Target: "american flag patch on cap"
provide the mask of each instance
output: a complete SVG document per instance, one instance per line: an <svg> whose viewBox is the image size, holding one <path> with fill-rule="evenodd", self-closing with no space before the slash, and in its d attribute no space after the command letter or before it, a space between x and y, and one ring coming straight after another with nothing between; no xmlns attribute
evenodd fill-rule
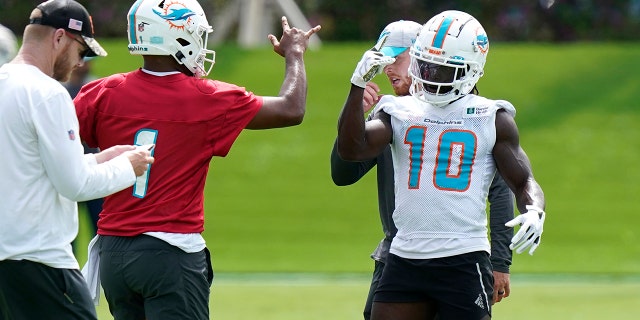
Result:
<svg viewBox="0 0 640 320"><path fill-rule="evenodd" d="M73 141L76 138L74 130L69 130L68 133L69 139Z"/></svg>
<svg viewBox="0 0 640 320"><path fill-rule="evenodd" d="M82 28L83 22L72 18L70 18L68 26L68 28L73 30L82 31Z"/></svg>

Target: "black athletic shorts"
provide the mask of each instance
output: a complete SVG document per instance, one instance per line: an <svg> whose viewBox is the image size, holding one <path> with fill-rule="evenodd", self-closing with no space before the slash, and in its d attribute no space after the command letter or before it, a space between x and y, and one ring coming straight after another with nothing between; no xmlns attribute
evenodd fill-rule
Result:
<svg viewBox="0 0 640 320"><path fill-rule="evenodd" d="M385 263L376 260L369 291L365 305L364 309L363 314L365 320L369 320L371 317L372 306L373 302L373 298L383 271Z"/></svg>
<svg viewBox="0 0 640 320"><path fill-rule="evenodd" d="M102 286L109 305L110 311L116 320L137 319L156 320L160 319L165 320L179 319L208 320L210 287L213 279L213 272L209 253L207 249L194 253L188 253L162 240L146 235L133 237L100 236L98 244L100 259L100 277Z"/></svg>
<svg viewBox="0 0 640 320"><path fill-rule="evenodd" d="M374 302L397 303L411 302L436 301L438 312L441 319L480 319L487 315L491 315L491 301L493 294L493 277L489 253L482 251L448 257L431 259L405 259L392 254L388 256L384 270L374 297Z"/></svg>
<svg viewBox="0 0 640 320"><path fill-rule="evenodd" d="M86 283L80 271L76 269L63 269L55 268L39 263L26 260L2 260L0 264L0 320L30 320L34 319L87 320L97 319L95 307L92 300Z"/></svg>

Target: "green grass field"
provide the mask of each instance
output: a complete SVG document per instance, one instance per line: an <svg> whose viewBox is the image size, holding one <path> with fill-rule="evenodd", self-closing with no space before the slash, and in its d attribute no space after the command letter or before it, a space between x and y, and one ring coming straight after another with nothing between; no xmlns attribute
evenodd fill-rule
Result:
<svg viewBox="0 0 640 320"><path fill-rule="evenodd" d="M522 44L493 43L483 77L478 84L481 93L489 98L510 100L516 108L522 144L531 159L536 178L544 189L547 201L547 218L542 243L534 255L515 255L512 270L513 295L494 309L494 319L579 319L626 318L640 311L640 217L638 211L640 188L640 170L637 165L640 154L640 103L636 98L640 85L640 43ZM330 179L329 154L336 132L336 121L349 88L349 78L367 43L328 44L305 55L309 85L307 113L303 124L293 128L243 132L227 157L213 159L206 189L206 236L218 279L212 288L212 319L359 319L368 287L368 276L372 266L369 255L382 236L378 220L375 180L373 173L351 187L335 187ZM277 95L284 73L284 61L269 48L249 50L227 45L217 48L217 63L210 77L244 86L259 95ZM102 40L110 56L95 61L95 72L99 77L140 67L142 58L129 56L125 42L118 40ZM99 308L102 318L109 318L104 302ZM289 280L299 274L308 275L309 280ZM375 79L388 91L384 76ZM84 263L87 255L80 251L79 260ZM80 243L89 237L81 234ZM340 275L355 275L343 280Z"/></svg>
<svg viewBox="0 0 640 320"><path fill-rule="evenodd" d="M262 274L224 274L214 281L210 302L212 319L314 320L331 319L341 320L352 319L362 319L362 310L368 290L369 280L368 275L360 274L292 274L284 275ZM506 319L533 320L537 319L560 320L633 319L640 311L639 299L640 289L640 279L636 278L556 276L523 276L513 275L511 296L494 306L493 319ZM102 296L101 303L97 308L99 319L113 319L109 313L106 301Z"/></svg>

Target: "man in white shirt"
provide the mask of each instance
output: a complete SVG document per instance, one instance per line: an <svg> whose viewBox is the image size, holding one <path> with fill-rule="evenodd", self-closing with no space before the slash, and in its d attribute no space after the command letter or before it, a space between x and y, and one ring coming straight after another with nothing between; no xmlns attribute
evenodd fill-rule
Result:
<svg viewBox="0 0 640 320"><path fill-rule="evenodd" d="M96 319L96 312L70 244L78 232L77 202L102 197L132 186L154 160L147 147L116 146L97 154L84 155L74 106L68 92L58 81L67 81L73 68L81 66L86 56L106 56L106 52L93 37L93 28L89 14L83 6L72 0L51 0L41 4L31 12L29 25L24 30L22 46L14 59L0 67L0 141L3 152L0 163L0 319L47 319L54 315L61 319Z"/></svg>

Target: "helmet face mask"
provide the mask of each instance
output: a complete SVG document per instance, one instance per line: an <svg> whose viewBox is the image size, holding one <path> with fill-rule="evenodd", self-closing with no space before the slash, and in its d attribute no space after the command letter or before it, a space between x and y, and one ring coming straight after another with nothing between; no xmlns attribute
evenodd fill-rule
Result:
<svg viewBox="0 0 640 320"><path fill-rule="evenodd" d="M434 94L444 94L453 90L454 80L458 79L464 76L464 69L445 66L439 64L428 62L421 60L417 60L415 65L419 69L414 73L420 75L421 80L417 80L422 83L423 89Z"/></svg>
<svg viewBox="0 0 640 320"><path fill-rule="evenodd" d="M136 55L172 55L176 61L189 69L195 76L200 77L208 75L215 62L215 52L207 49L208 37L212 30L200 5L196 0L137 0L130 9L128 15L128 25L129 53Z"/></svg>
<svg viewBox="0 0 640 320"><path fill-rule="evenodd" d="M441 107L471 92L479 79L483 74L483 68L486 61L489 45L486 33L478 21L467 13L450 10L435 16L426 23L421 30L415 43L410 49L411 62L409 72L412 82L410 93L419 100Z"/></svg>

